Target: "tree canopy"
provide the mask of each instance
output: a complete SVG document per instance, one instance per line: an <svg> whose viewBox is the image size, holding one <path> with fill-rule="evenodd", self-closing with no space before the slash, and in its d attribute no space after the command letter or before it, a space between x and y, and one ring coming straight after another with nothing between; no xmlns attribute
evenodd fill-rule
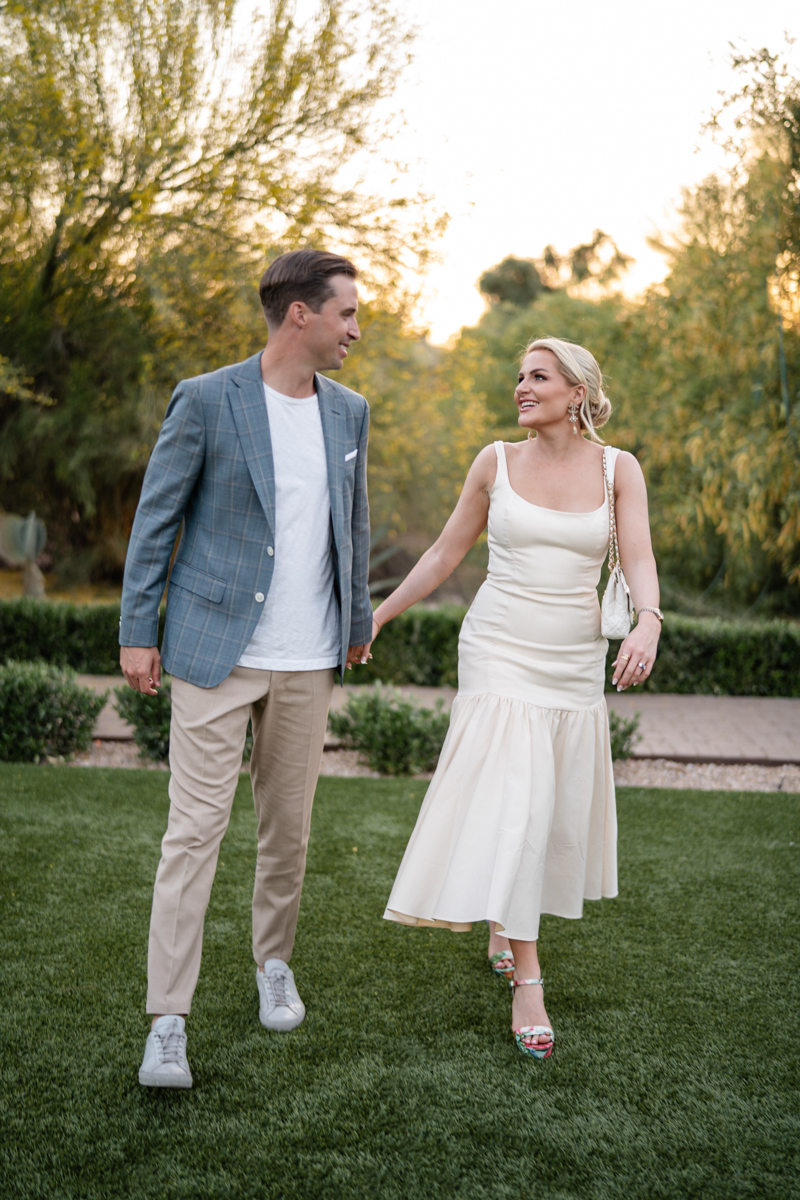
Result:
<svg viewBox="0 0 800 1200"><path fill-rule="evenodd" d="M581 342L594 352L607 377L607 389L615 409L606 438L638 455L648 478L656 550L670 597L682 588L760 611L800 612L800 183L800 86L778 56L763 51L733 59L744 83L726 99L711 125L730 150L732 166L684 193L676 237L655 243L670 263L666 278L635 301L582 288L589 256L582 247L570 253L568 266L548 251L535 264L542 286L527 303L512 305L510 292L492 306L477 327L463 331L452 355L468 354L479 366L473 380L499 436L518 438L511 399L519 353L529 339L547 332Z"/></svg>
<svg viewBox="0 0 800 1200"><path fill-rule="evenodd" d="M543 294L566 288L577 289L585 295L599 296L618 280L633 260L622 252L611 237L598 228L589 242L578 245L564 255L559 254L551 244L544 248L540 259L522 259L510 256L481 275L477 286L493 306L504 304L519 308L529 305Z"/></svg>
<svg viewBox="0 0 800 1200"><path fill-rule="evenodd" d="M288 0L273 0L243 28L233 0L3 0L0 18L0 354L9 362L0 381L0 505L15 511L36 508L45 518L57 551L76 570L119 571L140 478L170 392L178 379L251 354L265 335L257 299L257 279L270 257L295 245L322 244L356 255L375 291L391 286L403 264L425 259L433 233L416 197L375 198L343 175L344 166L379 143L386 126L377 121L376 108L391 92L408 55L410 35L389 0L321 0L301 27Z"/></svg>

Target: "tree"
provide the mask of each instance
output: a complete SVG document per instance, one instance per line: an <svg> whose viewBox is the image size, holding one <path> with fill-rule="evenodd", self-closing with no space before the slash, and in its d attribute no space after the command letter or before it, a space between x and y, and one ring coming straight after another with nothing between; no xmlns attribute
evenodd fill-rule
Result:
<svg viewBox="0 0 800 1200"><path fill-rule="evenodd" d="M518 308L527 307L544 294L563 289L572 293L595 298L606 294L610 286L615 283L633 261L630 257L621 252L612 238L601 230L596 229L589 243L580 244L564 255L559 255L552 245L546 246L539 259L521 259L510 256L480 276L478 287L487 297L491 306L506 304Z"/></svg>
<svg viewBox="0 0 800 1200"><path fill-rule="evenodd" d="M734 58L734 67L746 76L745 86L728 98L712 124L720 130L723 112L735 115L728 146L736 155L729 177L712 177L683 197L681 234L673 243L660 245L670 260L671 270L663 285L650 291L641 310L644 352L638 378L640 436L646 421L650 430L641 455L664 499L658 536L668 560L705 587L725 587L732 600L796 612L800 605L800 482L797 404L800 393L800 314L798 303L800 210L798 199L800 180L800 87L775 56L765 52Z"/></svg>
<svg viewBox="0 0 800 1200"><path fill-rule="evenodd" d="M401 314L372 304L358 312L363 339L354 349L337 379L368 397L371 410L369 465L370 510L374 528L387 527L391 536L405 535L407 544L426 543L440 532L457 499L473 457L485 443L490 424L482 393L470 385L477 365L467 353L454 363L450 355L429 344L423 332L410 327Z"/></svg>
<svg viewBox="0 0 800 1200"><path fill-rule="evenodd" d="M732 167L684 193L678 233L671 241L654 241L670 263L667 277L634 302L612 294L594 260L606 236L600 234L562 260L550 247L534 265L543 288L525 305L495 302L474 329L463 330L451 356L469 355L477 365L471 386L483 396L497 436L519 438L511 399L519 354L529 339L547 333L584 343L594 352L604 372L614 410L607 440L638 455L647 476L655 548L668 599L703 607L697 593L704 592L731 609L800 613L800 172L800 84L778 56L762 51L733 58L744 84L726 100L711 125L732 153ZM616 251L602 251L614 277Z"/></svg>
<svg viewBox="0 0 800 1200"><path fill-rule="evenodd" d="M478 284L480 291L486 295L491 305L506 304L516 307L525 307L534 301L541 294L552 289L543 282L535 261L530 259L519 259L509 255L501 263L482 274Z"/></svg>
<svg viewBox="0 0 800 1200"><path fill-rule="evenodd" d="M0 402L0 504L41 512L64 559L100 574L119 571L142 473L170 392L177 380L253 352L265 335L255 288L267 258L295 245L324 243L357 256L376 292L390 288L403 262L424 260L432 230L417 202L401 196L387 202L343 181L342 167L377 143L385 130L375 117L376 105L390 94L407 56L410 35L387 0L320 0L312 18L299 28L288 0L271 0L268 15L256 15L244 36L236 34L236 0L5 0L0 9L0 351L48 405L6 391Z"/></svg>

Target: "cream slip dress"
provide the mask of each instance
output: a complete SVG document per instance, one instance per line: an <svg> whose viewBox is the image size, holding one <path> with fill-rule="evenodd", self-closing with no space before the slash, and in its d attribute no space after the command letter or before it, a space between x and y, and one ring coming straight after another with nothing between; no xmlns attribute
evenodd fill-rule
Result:
<svg viewBox="0 0 800 1200"><path fill-rule="evenodd" d="M474 920L493 919L509 938L536 941L542 911L567 918L581 918L584 900L617 895L615 794L604 683L607 642L601 635L597 585L609 541L608 497L600 508L590 513L562 512L528 503L510 487L504 443L497 441L497 476L490 493L488 574L464 620L459 639L459 687L442 753L396 878L384 917L399 923L469 931ZM611 487L618 449L604 449Z"/></svg>

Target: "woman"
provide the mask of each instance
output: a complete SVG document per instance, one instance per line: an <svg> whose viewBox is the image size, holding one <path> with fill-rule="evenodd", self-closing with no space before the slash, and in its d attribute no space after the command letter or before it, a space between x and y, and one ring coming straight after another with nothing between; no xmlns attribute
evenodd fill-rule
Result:
<svg viewBox="0 0 800 1200"><path fill-rule="evenodd" d="M500 971L513 973L512 1027L519 1050L538 1059L550 1056L555 1038L545 1009L537 946L540 912L578 919L585 900L617 895L615 798L607 712L603 694L607 642L601 635L597 585L609 541L609 488L613 488L620 555L638 618L615 663L614 682L620 691L648 679L656 656L661 622L657 574L651 547L644 477L633 455L604 448L596 433L612 412L596 361L585 348L552 337L535 340L525 349L514 398L527 441L485 447L473 463L456 507L442 533L403 582L376 610L373 632L442 584L488 524L489 573L464 621L459 640L459 687L440 759L396 879L384 917L403 923L467 931L478 918L491 922L490 950Z"/></svg>

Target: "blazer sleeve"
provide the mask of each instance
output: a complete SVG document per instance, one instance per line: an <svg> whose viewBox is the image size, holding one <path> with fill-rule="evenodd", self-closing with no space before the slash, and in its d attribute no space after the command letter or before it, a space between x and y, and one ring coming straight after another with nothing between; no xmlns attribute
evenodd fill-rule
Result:
<svg viewBox="0 0 800 1200"><path fill-rule="evenodd" d="M166 583L172 550L188 502L202 469L205 455L205 430L200 401L192 385L182 381L173 394L156 444L147 467L127 553L123 584L119 641L122 646L149 647L157 644L159 607Z"/></svg>
<svg viewBox="0 0 800 1200"><path fill-rule="evenodd" d="M369 508L367 494L367 461L369 426L369 408L365 401L365 409L359 438L352 513L352 541L353 547L351 623L349 641L351 646L369 643L372 635L372 607L368 590L370 538Z"/></svg>

